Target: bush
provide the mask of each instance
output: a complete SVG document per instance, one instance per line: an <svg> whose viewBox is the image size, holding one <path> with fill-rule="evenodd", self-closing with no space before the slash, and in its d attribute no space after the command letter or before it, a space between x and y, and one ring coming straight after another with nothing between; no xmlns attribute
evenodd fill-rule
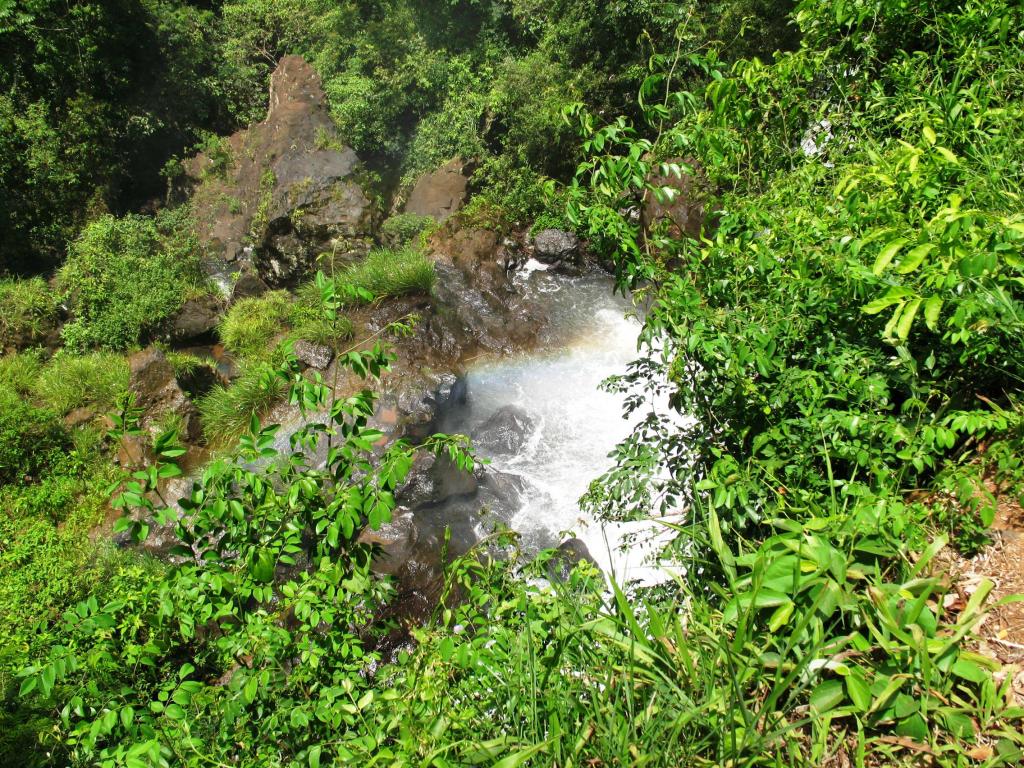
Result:
<svg viewBox="0 0 1024 768"><path fill-rule="evenodd" d="M38 340L57 323L57 299L43 279L37 277L25 280L0 279L0 348L8 346L24 346Z"/></svg>
<svg viewBox="0 0 1024 768"><path fill-rule="evenodd" d="M43 368L34 387L34 393L49 407L64 415L78 407L89 406L99 411L111 410L115 407L118 396L127 390L129 383L129 367L125 357L109 352L95 352L82 356L60 353Z"/></svg>
<svg viewBox="0 0 1024 768"><path fill-rule="evenodd" d="M233 304L219 325L218 332L221 340L228 351L241 358L256 358L265 356L274 337L286 329L292 312L291 298L287 291L274 291L258 297L244 298Z"/></svg>
<svg viewBox="0 0 1024 768"><path fill-rule="evenodd" d="M189 292L198 288L200 277L195 239L185 214L174 212L155 218L131 215L121 218L105 216L87 226L78 239L71 244L67 261L58 274L58 286L73 308L74 320L62 329L66 346L77 351L97 347L114 350L124 350L139 343L154 331L183 304Z"/></svg>
<svg viewBox="0 0 1024 768"><path fill-rule="evenodd" d="M337 282L346 283L369 292L377 299L397 296L412 293L430 293L435 276L433 264L421 251L410 248L396 249L382 248L370 252L363 261L340 271L337 275Z"/></svg>
<svg viewBox="0 0 1024 768"><path fill-rule="evenodd" d="M272 366L266 363L257 363L245 369L241 376L228 387L219 386L200 399L198 405L201 414L204 434L208 442L213 445L225 445L246 431L253 416L262 416L280 399L284 391L284 385Z"/></svg>
<svg viewBox="0 0 1024 768"><path fill-rule="evenodd" d="M35 407L24 401L9 389L0 388L0 485L19 482L33 482L50 469L70 446L70 439L57 414L49 410Z"/></svg>
<svg viewBox="0 0 1024 768"><path fill-rule="evenodd" d="M436 229L436 223L432 217L408 213L402 213L389 218L381 224L380 234L384 242L391 248L401 248L407 246L415 239Z"/></svg>

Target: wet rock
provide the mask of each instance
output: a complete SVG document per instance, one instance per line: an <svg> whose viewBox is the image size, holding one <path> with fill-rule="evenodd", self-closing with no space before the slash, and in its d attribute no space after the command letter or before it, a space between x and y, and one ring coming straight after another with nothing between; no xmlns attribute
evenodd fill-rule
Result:
<svg viewBox="0 0 1024 768"><path fill-rule="evenodd" d="M187 300L171 320L170 337L174 342L201 341L211 337L219 322L222 311L221 301L217 297L210 295Z"/></svg>
<svg viewBox="0 0 1024 768"><path fill-rule="evenodd" d="M132 355L129 359L130 373L130 390L136 395L136 405L144 410L142 426L155 432L157 419L170 414L177 416L181 423L180 438L189 442L197 441L201 437L202 431L198 409L187 396L176 379L173 368L162 352L155 348L151 347Z"/></svg>
<svg viewBox="0 0 1024 768"><path fill-rule="evenodd" d="M534 241L534 249L537 260L549 264L555 264L561 262L574 262L578 259L580 243L578 237L572 233L557 229L544 229L536 235Z"/></svg>
<svg viewBox="0 0 1024 768"><path fill-rule="evenodd" d="M339 264L365 255L373 241L377 222L377 209L360 182L365 170L355 152L343 144L329 115L320 79L311 66L298 56L283 57L271 78L270 105L266 119L222 141L221 145L186 162L186 174L192 189L192 200L199 240L210 255L209 271L222 274L252 265L264 283L273 287L293 285L314 271L317 255L328 251Z"/></svg>
<svg viewBox="0 0 1024 768"><path fill-rule="evenodd" d="M465 163L460 159L456 158L435 171L425 174L418 179L404 207L404 213L430 217L441 224L459 210L466 203L468 179L464 171Z"/></svg>
<svg viewBox="0 0 1024 768"><path fill-rule="evenodd" d="M499 409L474 431L474 444L485 454L491 456L508 456L518 454L536 430L536 422L522 407L509 405Z"/></svg>
<svg viewBox="0 0 1024 768"><path fill-rule="evenodd" d="M329 365L333 358L333 352L330 347L323 345L317 344L300 339L295 342L293 346L293 352L298 360L308 366L317 370L325 370Z"/></svg>
<svg viewBox="0 0 1024 768"><path fill-rule="evenodd" d="M577 538L572 538L561 543L546 565L548 576L553 581L565 582L579 563L586 562L598 568L596 560L592 557L586 544Z"/></svg>
<svg viewBox="0 0 1024 768"><path fill-rule="evenodd" d="M649 178L649 183L656 187L666 187L672 190L672 197L660 200L652 193L647 194L641 212L641 224L646 234L658 227L664 227L669 237L678 238L684 236L698 239L705 224L705 206L710 197L710 185L700 165L692 159L675 158L665 162L681 166L682 176L654 174Z"/></svg>
<svg viewBox="0 0 1024 768"><path fill-rule="evenodd" d="M357 540L358 543L372 545L376 551L373 560L373 568L375 572L388 575L396 575L400 573L412 557L419 536L413 514L409 512L397 512L390 522L383 524L377 531L367 528L363 530Z"/></svg>
<svg viewBox="0 0 1024 768"><path fill-rule="evenodd" d="M244 298L252 298L260 296L268 291L269 287L262 279L259 275L254 272L248 272L241 275L234 285L232 290L231 301L237 301Z"/></svg>

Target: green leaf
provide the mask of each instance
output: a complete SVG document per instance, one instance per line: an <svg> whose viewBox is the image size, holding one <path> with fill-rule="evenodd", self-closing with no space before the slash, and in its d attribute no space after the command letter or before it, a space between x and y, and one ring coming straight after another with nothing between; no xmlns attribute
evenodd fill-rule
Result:
<svg viewBox="0 0 1024 768"><path fill-rule="evenodd" d="M322 748L319 744L310 749L308 756L308 762L309 768L319 768L322 751Z"/></svg>
<svg viewBox="0 0 1024 768"><path fill-rule="evenodd" d="M928 243L920 245L912 249L901 261L896 270L900 274L907 274L916 270L921 265L928 254L937 247L933 244Z"/></svg>
<svg viewBox="0 0 1024 768"><path fill-rule="evenodd" d="M809 701L812 710L819 714L825 714L838 706L842 701L844 697L844 687L842 682L838 680L827 680L820 683L811 694Z"/></svg>
<svg viewBox="0 0 1024 768"><path fill-rule="evenodd" d="M866 712L870 709L872 698L870 688L859 671L856 670L847 676L845 680L847 693L850 699L858 710L862 712Z"/></svg>
<svg viewBox="0 0 1024 768"><path fill-rule="evenodd" d="M881 275L889 265L898 253L907 242L903 237L889 242L881 251L876 259L872 268L872 272L877 276Z"/></svg>
<svg viewBox="0 0 1024 768"><path fill-rule="evenodd" d="M251 564L250 569L250 573L255 580L264 583L268 583L273 580L276 563L276 559L273 553L267 549L263 549L258 551Z"/></svg>
<svg viewBox="0 0 1024 768"><path fill-rule="evenodd" d="M862 312L871 315L877 314L889 307L900 302L913 295L911 291L905 288L898 286L893 286L881 297L870 302L862 308Z"/></svg>
<svg viewBox="0 0 1024 768"><path fill-rule="evenodd" d="M909 302L904 309L896 326L896 336L901 340L906 340L909 336L913 321L923 300L920 297Z"/></svg>
<svg viewBox="0 0 1024 768"><path fill-rule="evenodd" d="M934 295L927 298L924 305L924 316L927 327L932 331L936 331L941 310L943 303L943 299Z"/></svg>
<svg viewBox="0 0 1024 768"><path fill-rule="evenodd" d="M923 128L923 135L926 141L930 146L934 146L937 140L936 134L933 128L926 124Z"/></svg>

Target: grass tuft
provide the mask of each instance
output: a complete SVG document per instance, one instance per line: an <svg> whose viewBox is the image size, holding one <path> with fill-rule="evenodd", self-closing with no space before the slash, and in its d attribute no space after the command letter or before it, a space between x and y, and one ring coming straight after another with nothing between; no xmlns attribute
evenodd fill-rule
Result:
<svg viewBox="0 0 1024 768"><path fill-rule="evenodd" d="M392 249L382 248L370 252L364 260L339 272L336 277L339 283L347 283L367 291L373 295L375 299L380 299L414 293L429 293L434 283L435 275L433 263L421 252L412 248Z"/></svg>
<svg viewBox="0 0 1024 768"><path fill-rule="evenodd" d="M284 395L284 382L276 375L272 366L266 363L259 363L247 368L239 378L228 387L218 386L198 401L206 440L212 445L225 445L245 432L253 415L262 416Z"/></svg>
<svg viewBox="0 0 1024 768"><path fill-rule="evenodd" d="M0 347L27 344L39 339L47 330L57 326L57 304L56 297L42 278L37 277L25 280L0 279Z"/></svg>
<svg viewBox="0 0 1024 768"><path fill-rule="evenodd" d="M287 291L273 291L262 296L242 299L233 305L221 322L218 331L221 340L228 351L242 359L262 359L267 356L271 342L278 334L287 329L292 310L290 296Z"/></svg>
<svg viewBox="0 0 1024 768"><path fill-rule="evenodd" d="M41 371L33 389L34 394L45 404L62 415L80 407L89 406L99 410L113 409L119 395L127 390L129 383L129 366L127 360L119 354L108 352L95 352L81 356L74 356L62 353L54 357Z"/></svg>

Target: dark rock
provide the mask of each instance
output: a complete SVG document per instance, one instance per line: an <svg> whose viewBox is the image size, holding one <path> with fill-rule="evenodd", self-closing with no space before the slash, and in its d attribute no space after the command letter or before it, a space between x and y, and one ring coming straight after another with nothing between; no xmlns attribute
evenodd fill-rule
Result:
<svg viewBox="0 0 1024 768"><path fill-rule="evenodd" d="M129 358L130 372L130 389L136 396L136 404L144 410L142 424L144 428L154 430L156 418L173 413L181 419L181 439L191 442L197 441L201 436L202 432L198 409L187 396L177 381L172 366L161 351L152 347L134 354Z"/></svg>
<svg viewBox="0 0 1024 768"><path fill-rule="evenodd" d="M557 229L545 229L536 235L534 241L535 256L539 261L550 264L561 262L573 262L579 257L579 239L575 234Z"/></svg>
<svg viewBox="0 0 1024 768"><path fill-rule="evenodd" d="M262 295L268 291L269 287L258 275L253 272L249 272L241 275L234 285L232 291L232 301L236 301L240 299L257 297Z"/></svg>
<svg viewBox="0 0 1024 768"><path fill-rule="evenodd" d="M391 521L382 525L378 530L364 529L358 538L357 543L372 545L376 551L373 560L373 568L375 572L388 575L397 575L407 564L414 553L414 549L419 537L413 514L409 512L396 511L395 515Z"/></svg>
<svg viewBox="0 0 1024 768"><path fill-rule="evenodd" d="M318 256L326 252L342 264L366 254L372 244L377 222L377 208L362 187L363 167L353 150L343 145L328 112L320 79L312 67L299 56L287 56L281 60L271 78L269 111L265 120L227 138L218 151L227 155L227 162L201 153L185 165L194 189L192 202L199 240L210 255L209 271L224 274L241 266L253 265L265 284L276 287L294 284L313 271Z"/></svg>
<svg viewBox="0 0 1024 768"><path fill-rule="evenodd" d="M571 538L560 544L546 565L548 576L553 581L566 582L577 565L582 562L587 562L595 567L599 566L584 542L576 538Z"/></svg>
<svg viewBox="0 0 1024 768"><path fill-rule="evenodd" d="M522 407L509 405L499 409L474 431L474 445L488 456L513 455L518 453L536 430L536 422Z"/></svg>
<svg viewBox="0 0 1024 768"><path fill-rule="evenodd" d="M667 235L674 238L685 236L698 239L705 224L705 205L709 198L709 184L699 163L691 159L674 158L666 162L679 165L683 171L680 177L670 174L666 176L659 173L652 174L648 181L652 186L672 189L672 198L660 200L654 193L648 192L641 211L641 224L645 233L649 233L659 226L665 227Z"/></svg>
<svg viewBox="0 0 1024 768"><path fill-rule="evenodd" d="M210 295L187 300L171 320L170 336L174 342L199 341L211 337L219 322L222 309L221 301L217 297Z"/></svg>
<svg viewBox="0 0 1024 768"><path fill-rule="evenodd" d="M417 181L404 207L404 212L422 216L429 216L441 224L462 207L466 200L468 179L464 171L465 164L457 157L437 170L423 175Z"/></svg>
<svg viewBox="0 0 1024 768"><path fill-rule="evenodd" d="M330 347L313 343L300 339L295 342L293 346L293 351L297 359L306 365L317 370L325 370L330 364L333 358L334 354Z"/></svg>

